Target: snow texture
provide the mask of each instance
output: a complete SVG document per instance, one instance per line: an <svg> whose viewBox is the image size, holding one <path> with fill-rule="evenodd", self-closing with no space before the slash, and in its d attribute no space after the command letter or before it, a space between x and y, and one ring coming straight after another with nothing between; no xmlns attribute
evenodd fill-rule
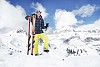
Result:
<svg viewBox="0 0 100 67"><path fill-rule="evenodd" d="M43 50L43 43L41 44L39 44L39 53L41 53L43 54L39 56L29 55L26 54L27 50L27 34L24 32L13 31L10 32L5 34L0 34L0 67L41 67L60 67L100 67L100 35L99 33L80 32L75 32L77 31L71 30L69 31L65 29L66 30L56 30L52 33L54 34L47 33L49 38L49 48L50 52L48 53L44 53Z"/></svg>

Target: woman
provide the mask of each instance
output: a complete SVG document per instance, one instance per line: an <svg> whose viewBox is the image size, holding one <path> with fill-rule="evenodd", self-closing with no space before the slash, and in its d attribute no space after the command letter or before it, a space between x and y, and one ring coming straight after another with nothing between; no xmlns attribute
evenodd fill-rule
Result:
<svg viewBox="0 0 100 67"><path fill-rule="evenodd" d="M48 37L44 34L42 29L44 29L45 28L44 23L44 21L41 15L41 12L39 11L36 12L35 23L33 24L35 28L34 27L35 31L34 29L35 33L35 36L34 41L35 39L34 48L34 53L36 57L38 54L38 40L40 37L43 41L44 39L44 52L49 52L48 47Z"/></svg>

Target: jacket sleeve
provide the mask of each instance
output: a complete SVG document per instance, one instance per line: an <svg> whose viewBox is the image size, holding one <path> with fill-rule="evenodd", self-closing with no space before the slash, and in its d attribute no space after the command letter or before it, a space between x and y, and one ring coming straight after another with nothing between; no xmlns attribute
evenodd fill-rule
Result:
<svg viewBox="0 0 100 67"><path fill-rule="evenodd" d="M44 23L44 21L42 17L41 24L42 29L44 29L45 28Z"/></svg>

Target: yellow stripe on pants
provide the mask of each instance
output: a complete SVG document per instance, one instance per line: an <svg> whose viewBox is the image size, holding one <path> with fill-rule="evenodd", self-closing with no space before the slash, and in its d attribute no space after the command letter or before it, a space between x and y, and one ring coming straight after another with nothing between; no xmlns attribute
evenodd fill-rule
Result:
<svg viewBox="0 0 100 67"><path fill-rule="evenodd" d="M48 49L48 37L43 33L39 34L35 34L35 36L34 41L35 39L34 48L34 54L38 54L38 40L40 37L43 41L44 39L44 47L47 51Z"/></svg>

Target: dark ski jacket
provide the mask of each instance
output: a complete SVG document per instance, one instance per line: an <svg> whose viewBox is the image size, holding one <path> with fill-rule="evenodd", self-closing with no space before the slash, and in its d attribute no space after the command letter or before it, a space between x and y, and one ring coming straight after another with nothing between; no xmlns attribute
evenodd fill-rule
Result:
<svg viewBox="0 0 100 67"><path fill-rule="evenodd" d="M43 16L39 16L39 19L36 15L35 26L35 34L39 34L43 33L43 30L41 29L44 29L44 21L42 17Z"/></svg>

